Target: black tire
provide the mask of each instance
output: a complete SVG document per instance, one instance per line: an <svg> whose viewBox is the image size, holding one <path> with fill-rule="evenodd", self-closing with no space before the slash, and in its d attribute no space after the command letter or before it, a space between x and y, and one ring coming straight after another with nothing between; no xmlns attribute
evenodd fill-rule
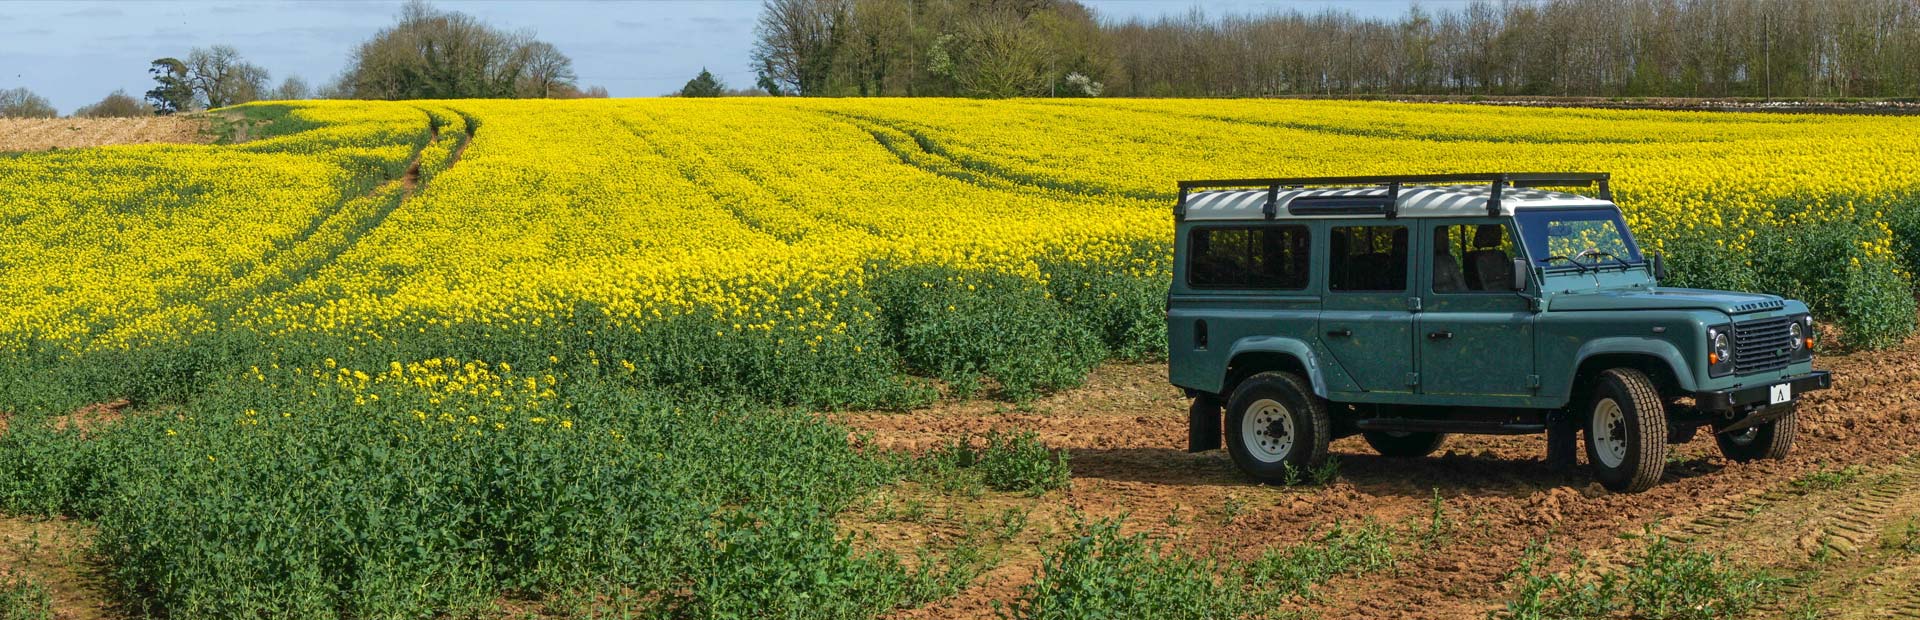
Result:
<svg viewBox="0 0 1920 620"><path fill-rule="evenodd" d="M1783 459L1789 454L1797 433L1797 410L1790 410L1786 415L1773 421L1755 426L1737 433L1715 433L1715 439L1722 453L1727 459L1738 462L1746 462L1765 459L1770 460Z"/></svg>
<svg viewBox="0 0 1920 620"><path fill-rule="evenodd" d="M1228 403L1225 427L1227 449L1236 466L1248 476L1268 483L1283 483L1305 479L1311 470L1326 463L1331 434L1326 402L1314 394L1305 380L1291 373L1265 372L1249 377L1237 386ZM1264 427L1256 429L1261 420L1269 420Z"/></svg>
<svg viewBox="0 0 1920 620"><path fill-rule="evenodd" d="M1363 439L1377 452L1384 457L1409 458L1425 457L1437 451L1443 446L1449 437L1448 433L1422 432L1394 432L1371 431L1363 433Z"/></svg>
<svg viewBox="0 0 1920 620"><path fill-rule="evenodd" d="M1647 490L1656 484L1664 474L1668 435L1665 408L1656 387L1647 375L1636 369L1607 369L1597 378L1586 413L1584 428L1587 456L1594 475L1603 486L1615 492L1635 493Z"/></svg>

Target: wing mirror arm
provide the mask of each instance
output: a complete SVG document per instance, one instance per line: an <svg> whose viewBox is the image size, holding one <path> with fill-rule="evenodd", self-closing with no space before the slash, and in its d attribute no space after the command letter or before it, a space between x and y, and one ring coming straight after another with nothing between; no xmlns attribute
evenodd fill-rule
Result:
<svg viewBox="0 0 1920 620"><path fill-rule="evenodd" d="M1664 253L1657 252L1653 255L1652 266L1652 273L1656 284L1667 279L1668 275L1668 271L1664 259Z"/></svg>
<svg viewBox="0 0 1920 620"><path fill-rule="evenodd" d="M1511 284L1514 293L1526 301L1528 310L1537 313L1541 311L1541 298L1526 294L1529 275L1533 271L1529 260L1524 258L1513 258L1512 263L1513 280Z"/></svg>

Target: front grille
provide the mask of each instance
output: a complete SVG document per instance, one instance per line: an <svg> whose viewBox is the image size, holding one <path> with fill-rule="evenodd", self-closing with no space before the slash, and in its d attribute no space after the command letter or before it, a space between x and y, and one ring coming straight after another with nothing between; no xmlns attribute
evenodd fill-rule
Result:
<svg viewBox="0 0 1920 620"><path fill-rule="evenodd" d="M1734 325L1734 368L1736 375L1777 370L1788 366L1792 353L1790 328L1792 317L1780 317L1742 322Z"/></svg>

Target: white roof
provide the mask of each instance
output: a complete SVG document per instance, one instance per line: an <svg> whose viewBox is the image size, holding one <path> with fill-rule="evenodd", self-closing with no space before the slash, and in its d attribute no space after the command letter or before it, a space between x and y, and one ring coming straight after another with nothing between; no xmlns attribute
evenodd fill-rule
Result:
<svg viewBox="0 0 1920 620"><path fill-rule="evenodd" d="M1491 194L1491 184L1402 186L1397 203L1397 217L1485 217ZM1184 220L1263 220L1268 191L1264 189L1246 190L1213 190L1191 192L1186 199ZM1501 196L1500 215L1512 215L1515 209L1554 207L1615 206L1612 202L1584 195L1528 188L1504 188ZM1275 219L1384 217L1380 214L1317 213L1297 215L1290 213L1288 207L1294 199L1304 197L1386 197L1388 189L1381 187L1351 188L1281 189L1275 196L1277 202Z"/></svg>

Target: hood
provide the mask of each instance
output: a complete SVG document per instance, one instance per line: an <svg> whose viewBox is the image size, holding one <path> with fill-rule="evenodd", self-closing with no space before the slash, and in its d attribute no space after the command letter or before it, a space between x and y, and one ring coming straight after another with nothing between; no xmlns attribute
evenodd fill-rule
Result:
<svg viewBox="0 0 1920 620"><path fill-rule="evenodd" d="M1556 311L1669 309L1704 309L1717 310L1730 315L1781 309L1785 304L1783 298L1772 295L1697 289L1667 288L1632 290L1606 290L1556 295L1550 300L1549 310Z"/></svg>

